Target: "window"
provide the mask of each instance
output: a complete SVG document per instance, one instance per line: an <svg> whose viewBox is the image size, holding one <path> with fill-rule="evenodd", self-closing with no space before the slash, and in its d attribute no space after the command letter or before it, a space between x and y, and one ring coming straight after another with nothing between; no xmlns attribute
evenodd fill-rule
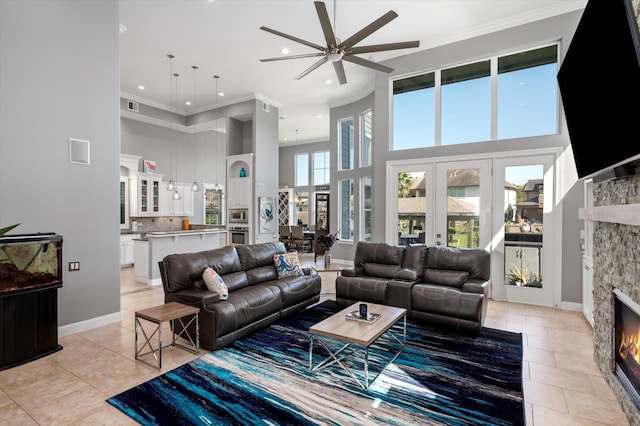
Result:
<svg viewBox="0 0 640 426"><path fill-rule="evenodd" d="M394 81L393 86L393 150L410 149L435 145L435 73L421 75Z"/></svg>
<svg viewBox="0 0 640 426"><path fill-rule="evenodd" d="M360 137L361 167L371 166L371 157L372 129L372 113L370 109L360 115Z"/></svg>
<svg viewBox="0 0 640 426"><path fill-rule="evenodd" d="M354 168L354 121L352 117L347 119L343 119L339 121L339 136L340 170L349 170Z"/></svg>
<svg viewBox="0 0 640 426"><path fill-rule="evenodd" d="M441 71L441 145L483 141L490 139L491 121L490 109L491 105L490 60L453 68Z"/></svg>
<svg viewBox="0 0 640 426"><path fill-rule="evenodd" d="M392 149L397 150L492 140L553 134L558 132L558 114L557 65L558 45L548 46L419 75L393 81L393 138ZM439 127L435 124L439 117Z"/></svg>
<svg viewBox="0 0 640 426"><path fill-rule="evenodd" d="M313 185L326 185L330 183L330 151L322 151L318 152L313 152Z"/></svg>
<svg viewBox="0 0 640 426"><path fill-rule="evenodd" d="M339 240L353 240L354 216L353 193L353 179L345 179L339 181L339 212Z"/></svg>
<svg viewBox="0 0 640 426"><path fill-rule="evenodd" d="M362 209L362 216L360 220L361 227L360 239L366 241L372 241L372 181L371 177L363 177L361 181L362 182L361 191L362 197L361 201Z"/></svg>
<svg viewBox="0 0 640 426"><path fill-rule="evenodd" d="M295 186L309 186L309 154L307 153L295 154Z"/></svg>
<svg viewBox="0 0 640 426"><path fill-rule="evenodd" d="M498 139L554 134L558 132L557 123L557 45L498 58L498 94L497 105L498 109L497 134Z"/></svg>

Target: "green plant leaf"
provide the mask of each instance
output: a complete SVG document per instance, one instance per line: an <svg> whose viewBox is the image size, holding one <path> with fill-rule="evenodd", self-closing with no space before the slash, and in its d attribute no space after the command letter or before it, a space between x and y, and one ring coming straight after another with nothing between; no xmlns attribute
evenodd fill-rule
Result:
<svg viewBox="0 0 640 426"><path fill-rule="evenodd" d="M2 235L10 231L20 225L19 223L14 225L13 225L3 228L0 229L0 235Z"/></svg>

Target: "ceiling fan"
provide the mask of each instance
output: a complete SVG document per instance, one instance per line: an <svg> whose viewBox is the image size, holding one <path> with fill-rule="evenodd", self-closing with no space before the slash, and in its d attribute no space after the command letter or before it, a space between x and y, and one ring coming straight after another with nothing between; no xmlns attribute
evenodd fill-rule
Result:
<svg viewBox="0 0 640 426"><path fill-rule="evenodd" d="M391 10L342 42L336 38L324 3L320 1L314 1L315 6L326 42L326 47L262 26L260 29L319 50L320 52L262 59L262 62L315 57L321 57L318 61L295 77L297 81L327 62L332 62L339 81L341 85L347 82L342 60L387 73L393 72L392 68L359 57L354 55L382 51L419 47L419 41L400 42L356 47L355 45L397 17L397 13Z"/></svg>

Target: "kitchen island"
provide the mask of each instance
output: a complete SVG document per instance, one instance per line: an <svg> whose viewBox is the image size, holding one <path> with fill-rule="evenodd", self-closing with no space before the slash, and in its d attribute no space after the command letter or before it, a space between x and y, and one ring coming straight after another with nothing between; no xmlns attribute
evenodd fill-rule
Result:
<svg viewBox="0 0 640 426"><path fill-rule="evenodd" d="M162 285L158 264L166 255L178 253L188 253L214 249L227 245L227 231L223 229L193 229L195 230L155 232L148 232L138 239L134 239L134 270L136 281L150 285Z"/></svg>

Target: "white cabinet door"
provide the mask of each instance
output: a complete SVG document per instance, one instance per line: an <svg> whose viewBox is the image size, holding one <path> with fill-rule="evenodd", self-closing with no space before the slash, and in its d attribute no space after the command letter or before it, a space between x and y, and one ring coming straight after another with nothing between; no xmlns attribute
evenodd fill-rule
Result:
<svg viewBox="0 0 640 426"><path fill-rule="evenodd" d="M120 253L120 266L130 265L134 264L134 239L140 238L140 234L127 234L125 235L121 235L120 240L120 244L121 248Z"/></svg>
<svg viewBox="0 0 640 426"><path fill-rule="evenodd" d="M246 178L230 178L228 182L229 190L227 197L228 208L248 208L250 199L250 179Z"/></svg>
<svg viewBox="0 0 640 426"><path fill-rule="evenodd" d="M131 216L159 216L161 213L160 202L161 190L163 189L162 182L162 175L138 172L135 178L130 178Z"/></svg>
<svg viewBox="0 0 640 426"><path fill-rule="evenodd" d="M183 214L185 216L194 216L194 197L195 193L191 190L191 186L185 186L183 190L182 204Z"/></svg>
<svg viewBox="0 0 640 426"><path fill-rule="evenodd" d="M194 207L195 203L194 198L194 193L191 189L191 186L181 185L176 185L176 190L180 195L180 199L173 199L173 193L166 190L167 182L163 182L163 188L164 190L161 194L160 204L161 206L161 213L164 215L187 216L194 216Z"/></svg>
<svg viewBox="0 0 640 426"><path fill-rule="evenodd" d="M591 325L593 327L594 323L593 316L593 264L592 259L586 256L583 256L582 263L583 270L582 271L582 299L583 314Z"/></svg>

